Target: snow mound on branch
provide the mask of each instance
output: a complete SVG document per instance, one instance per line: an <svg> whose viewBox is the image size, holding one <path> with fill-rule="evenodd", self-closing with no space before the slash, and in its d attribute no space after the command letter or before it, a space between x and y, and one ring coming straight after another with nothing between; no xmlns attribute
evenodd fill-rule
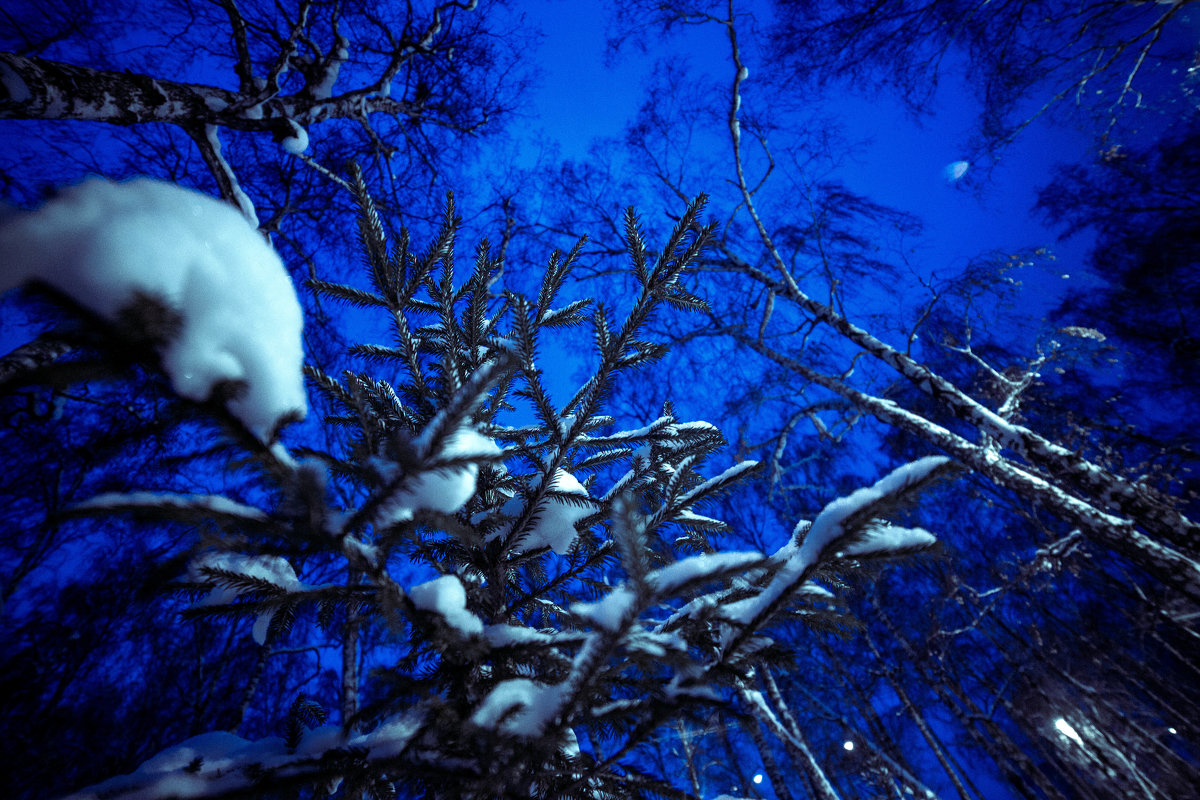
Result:
<svg viewBox="0 0 1200 800"><path fill-rule="evenodd" d="M308 149L309 143L309 137L306 129L291 119L288 120L294 135L284 138L281 144L282 148L291 155L299 155L303 153Z"/></svg>
<svg viewBox="0 0 1200 800"><path fill-rule="evenodd" d="M557 555L567 555L578 535L575 524L590 515L594 510L590 503L575 504L558 497L545 498L534 526L521 543L522 549L531 550L548 545ZM574 475L560 468L556 470L547 489L551 491L588 498L588 493Z"/></svg>
<svg viewBox="0 0 1200 800"><path fill-rule="evenodd" d="M869 527L865 533L863 539L846 547L842 552L847 556L862 556L882 553L901 552L906 550L929 547L937 541L935 536L928 531L920 528L908 528L883 524L877 524Z"/></svg>
<svg viewBox="0 0 1200 800"><path fill-rule="evenodd" d="M215 731L198 735L163 751L143 762L138 771L147 775L182 770L199 758L209 762L223 758L234 752L247 748L252 743L227 731Z"/></svg>
<svg viewBox="0 0 1200 800"><path fill-rule="evenodd" d="M207 574L205 570L219 570L265 581L274 585L285 591L296 591L304 588L290 563L280 556L264 555L249 556L231 552L210 552L193 559L188 566L188 579L195 583L217 583L198 606L233 604L245 589L220 583L220 578ZM264 644L275 609L271 609L258 614L251 634L259 646Z"/></svg>
<svg viewBox="0 0 1200 800"><path fill-rule="evenodd" d="M962 179L966 174L971 166L969 161L960 160L948 164L943 170L943 175L946 181L950 183L954 183Z"/></svg>
<svg viewBox="0 0 1200 800"><path fill-rule="evenodd" d="M850 517L887 497L902 491L906 486L920 482L949 461L945 456L931 456L922 458L897 468L871 486L858 489L849 495L835 500L826 505L809 528L799 551L799 560L804 567L818 562L826 548L837 543L844 535L843 523ZM865 542L861 543L855 552L862 554L931 544L934 540L933 535L919 529L885 528L876 526Z"/></svg>
<svg viewBox="0 0 1200 800"><path fill-rule="evenodd" d="M395 495L385 503L382 515L384 523L409 521L417 510L427 510L450 514L458 512L475 493L479 466L473 462L446 468L437 468L417 473L406 478ZM502 452L496 443L471 428L463 427L447 437L435 460L493 456ZM419 448L424 448L429 434L429 428L413 442ZM386 479L390 479L394 468L388 463L380 467Z"/></svg>
<svg viewBox="0 0 1200 800"><path fill-rule="evenodd" d="M480 727L501 729L515 735L530 738L542 735L560 710L565 692L565 684L547 685L524 678L516 678L500 682L492 689L472 715L471 722Z"/></svg>
<svg viewBox="0 0 1200 800"><path fill-rule="evenodd" d="M420 609L436 612L442 616L449 625L457 629L465 635L480 634L484 631L482 621L473 613L466 608L466 597L464 588L458 577L451 575L446 575L411 588L408 593L414 605Z"/></svg>
<svg viewBox="0 0 1200 800"><path fill-rule="evenodd" d="M159 340L163 365L177 394L202 402L223 382L236 382L241 388L228 403L229 410L264 441L282 418L307 412L302 374L301 311L293 286L278 255L235 208L206 195L168 183L141 178L123 183L94 178L60 193L35 212L19 215L0 226L0 293L35 280L57 289L110 322L151 313L161 321L152 331Z"/></svg>

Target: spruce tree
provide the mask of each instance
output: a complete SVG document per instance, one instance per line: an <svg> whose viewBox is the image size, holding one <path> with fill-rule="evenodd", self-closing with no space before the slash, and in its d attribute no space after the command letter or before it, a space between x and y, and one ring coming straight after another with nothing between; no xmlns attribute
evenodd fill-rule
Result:
<svg viewBox="0 0 1200 800"><path fill-rule="evenodd" d="M681 723L722 709L759 722L793 752L811 784L833 793L792 715L781 714L769 669L786 666L789 654L768 635L772 623L794 619L821 629L846 627L846 612L830 589L862 565L928 548L935 538L923 530L890 525L883 519L952 467L945 457L922 458L825 507L773 553L718 551L714 540L727 526L703 514L704 506L758 466L747 460L710 477L704 465L726 445L715 425L679 420L669 403L637 429L618 430L604 403L622 372L653 368L665 346L640 337L649 318L666 307L688 311L706 306L684 283L713 230L700 224L705 198L692 201L657 254L648 249L634 211L625 213L626 255L639 288L622 320L601 302L558 300L584 245L550 256L535 298L492 288L501 264L481 242L465 283L455 285L457 219L452 197L432 244L418 251L404 230L391 242L360 175L352 174L369 289L313 280L316 295L379 312L391 325L392 343L354 346L373 369L332 375L309 366L309 384L325 405L326 449L267 442L221 405L228 392L196 406L223 425L228 468L252 478L254 504L215 495L104 493L74 508L76 515L132 514L201 528L176 588L194 601L184 616L243 628L264 648L258 671L246 677L246 703L252 702L270 648L315 641L341 648L339 708L299 692L276 727L281 736L250 742L230 731L209 732L163 751L133 772L79 792L78 798L276 796L511 798L693 797L636 758L637 747ZM543 335L590 325L594 370L563 405L552 400L538 362Z"/></svg>

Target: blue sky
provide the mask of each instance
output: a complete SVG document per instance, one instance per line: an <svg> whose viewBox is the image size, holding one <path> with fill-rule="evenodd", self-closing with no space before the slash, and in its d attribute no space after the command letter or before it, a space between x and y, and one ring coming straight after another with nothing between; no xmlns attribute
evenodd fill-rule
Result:
<svg viewBox="0 0 1200 800"><path fill-rule="evenodd" d="M974 166L958 184L947 183L943 169L952 162L975 157L965 149L980 108L963 82L944 80L922 120L916 120L894 100L855 92L852 86L836 86L826 93L822 111L836 116L848 141L855 143L854 156L841 162L833 176L874 200L917 215L925 223L927 235L919 254L942 273L988 251L1050 247L1059 258L1053 273L1078 279L1082 271L1072 267L1086 254L1087 240L1057 243L1055 233L1031 214L1038 187L1048 181L1055 164L1090 157L1091 135L1065 127L1038 121L983 171ZM595 138L620 138L637 114L656 63L661 59L687 59L694 69L724 69L728 60L728 41L712 25L677 28L644 51L630 43L606 59L611 5L596 1L527 0L515 4L546 34L531 57L542 69L524 111L532 116L528 128L556 143L563 158L586 159L589 145ZM753 76L760 65L753 63L745 101L753 104ZM1047 283L1046 295L1056 294L1058 287Z"/></svg>
<svg viewBox="0 0 1200 800"><path fill-rule="evenodd" d="M970 261L994 252L1012 253L1046 247L1057 256L1020 271L1022 312L1036 320L1052 308L1064 289L1086 279L1082 264L1091 240L1087 236L1059 243L1053 231L1031 213L1038 188L1050 179L1055 163L1090 158L1091 135L1039 120L997 157L977 166L966 146L978 121L979 105L964 81L946 77L920 119L914 118L898 101L857 91L856 86L833 84L822 93L819 112L834 117L850 154L839 158L828 178L840 180L855 192L918 217L924 225L924 236L907 244L914 249L905 255L914 273L949 278ZM528 120L513 126L513 135L527 143L526 156L531 166L536 157L533 142L542 137L555 147L559 158L587 161L592 143L602 138L623 141L627 127L636 121L657 67L665 61L688 64L690 75L706 75L718 88L729 85L729 42L716 25L678 26L645 47L626 41L614 54L608 47L614 28L610 3L574 0L526 0L513 5L543 35L529 57L540 70L522 109ZM743 87L744 111L755 111L756 77L772 67L756 54L748 31L743 38L743 51L751 76ZM714 137L718 167L712 182L718 187L731 176L727 133L718 129ZM973 163L964 179L954 184L946 181L946 165L964 159ZM549 387L559 402L569 397L576 384L564 374ZM1018 326L1019 333L1030 335L1013 343L1031 355L1036 326ZM547 342L547 356L559 362L576 356ZM711 410L689 409L684 397L681 413L695 413L720 424ZM612 197L612 212L632 201L628 198ZM715 192L721 189L698 185L699 190Z"/></svg>

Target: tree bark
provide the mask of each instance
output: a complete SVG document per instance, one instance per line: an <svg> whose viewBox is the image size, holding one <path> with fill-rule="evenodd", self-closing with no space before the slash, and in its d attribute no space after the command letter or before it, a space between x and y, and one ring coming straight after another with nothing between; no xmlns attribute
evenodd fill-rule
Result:
<svg viewBox="0 0 1200 800"><path fill-rule="evenodd" d="M1106 512L1056 486L1035 470L1020 465L986 445L977 445L922 416L902 408L891 401L866 394L833 377L820 373L797 360L777 352L743 334L734 334L741 343L801 376L846 398L863 411L890 425L918 436L938 447L964 465L984 475L998 485L1042 506L1085 531L1090 537L1125 557L1161 582L1200 603L1200 563L1186 554L1139 531L1133 521Z"/></svg>
<svg viewBox="0 0 1200 800"><path fill-rule="evenodd" d="M292 123L306 125L339 118L365 119L375 113L418 119L422 114L417 104L381 96L367 87L324 99L305 92L282 96L263 91L250 95L213 86L172 81L134 73L103 70L10 53L0 53L0 119L72 120L101 122L125 126L146 123L166 123L192 128L210 123L239 131L273 132L280 138L293 135Z"/></svg>
<svg viewBox="0 0 1200 800"><path fill-rule="evenodd" d="M52 363L62 356L72 351L75 347L65 339L53 333L43 333L31 341L14 349L0 359L0 387L10 382L19 381L22 376Z"/></svg>
<svg viewBox="0 0 1200 800"><path fill-rule="evenodd" d="M343 629L341 703L343 731L348 735L353 734L354 721L358 708L358 694L359 690L358 673L359 668L358 646L360 619L355 605L352 601L346 608L346 619ZM347 585L353 586L359 582L360 573L350 567Z"/></svg>
<svg viewBox="0 0 1200 800"><path fill-rule="evenodd" d="M1022 426L1010 423L925 366L854 325L832 308L807 296L792 282L785 284L772 280L725 247L724 253L737 270L770 288L776 296L788 299L871 355L887 364L935 400L957 418L964 420L1046 472L1056 480L1087 493L1109 507L1129 517L1146 530L1193 553L1200 547L1200 527L1151 490L1134 484L1089 462L1081 456ZM743 336L743 344L750 344L750 337Z"/></svg>

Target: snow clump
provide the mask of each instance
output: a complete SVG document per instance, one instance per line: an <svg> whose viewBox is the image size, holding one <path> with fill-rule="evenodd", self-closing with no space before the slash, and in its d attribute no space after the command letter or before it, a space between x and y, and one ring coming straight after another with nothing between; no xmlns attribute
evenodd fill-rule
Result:
<svg viewBox="0 0 1200 800"><path fill-rule="evenodd" d="M38 210L13 217L0 226L0 293L29 282L44 282L111 322L136 317L155 305L165 321L155 332L164 368L176 392L186 398L204 402L221 383L234 382L239 388L228 403L229 411L265 441L282 418L304 416L307 406L302 377L302 314L295 290L277 253L234 207L206 195L168 183L142 178L120 183L94 177L57 195Z"/></svg>
<svg viewBox="0 0 1200 800"><path fill-rule="evenodd" d="M196 605L203 606L232 604L246 589L221 583L222 578L211 574L208 570L218 570L264 581L286 591L296 591L304 588L290 563L284 557L269 555L250 556L231 552L210 552L193 559L188 565L188 578L191 582L201 584L215 584L207 596ZM259 646L264 644L275 609L271 609L258 614L251 634Z"/></svg>
<svg viewBox="0 0 1200 800"><path fill-rule="evenodd" d="M577 505L557 497L544 498L537 521L521 543L522 549L531 550L546 546L559 555L567 555L578 535L575 525L595 511L589 502L581 502ZM549 491L578 496L589 500L588 492L572 474L560 468L555 473L548 487Z"/></svg>
<svg viewBox="0 0 1200 800"><path fill-rule="evenodd" d="M970 166L970 162L964 160L960 160L948 164L944 169L944 176L947 182L954 183L962 179L966 174Z"/></svg>
<svg viewBox="0 0 1200 800"><path fill-rule="evenodd" d="M411 520L415 511L423 509L449 514L458 512L475 493L478 464L467 463L450 468L431 469L406 477L397 492L383 504L381 523L386 524ZM493 456L502 452L495 442L469 427L461 427L448 437L438 453L437 460ZM385 480L391 480L396 467L388 463L378 463ZM427 428L414 442L418 449L426 448L431 428Z"/></svg>
<svg viewBox="0 0 1200 800"><path fill-rule="evenodd" d="M466 594L463 586L458 577L451 575L445 575L409 589L409 595L416 608L436 612L442 616L448 625L455 628L465 635L475 635L483 633L483 625L480 618L466 608Z"/></svg>

